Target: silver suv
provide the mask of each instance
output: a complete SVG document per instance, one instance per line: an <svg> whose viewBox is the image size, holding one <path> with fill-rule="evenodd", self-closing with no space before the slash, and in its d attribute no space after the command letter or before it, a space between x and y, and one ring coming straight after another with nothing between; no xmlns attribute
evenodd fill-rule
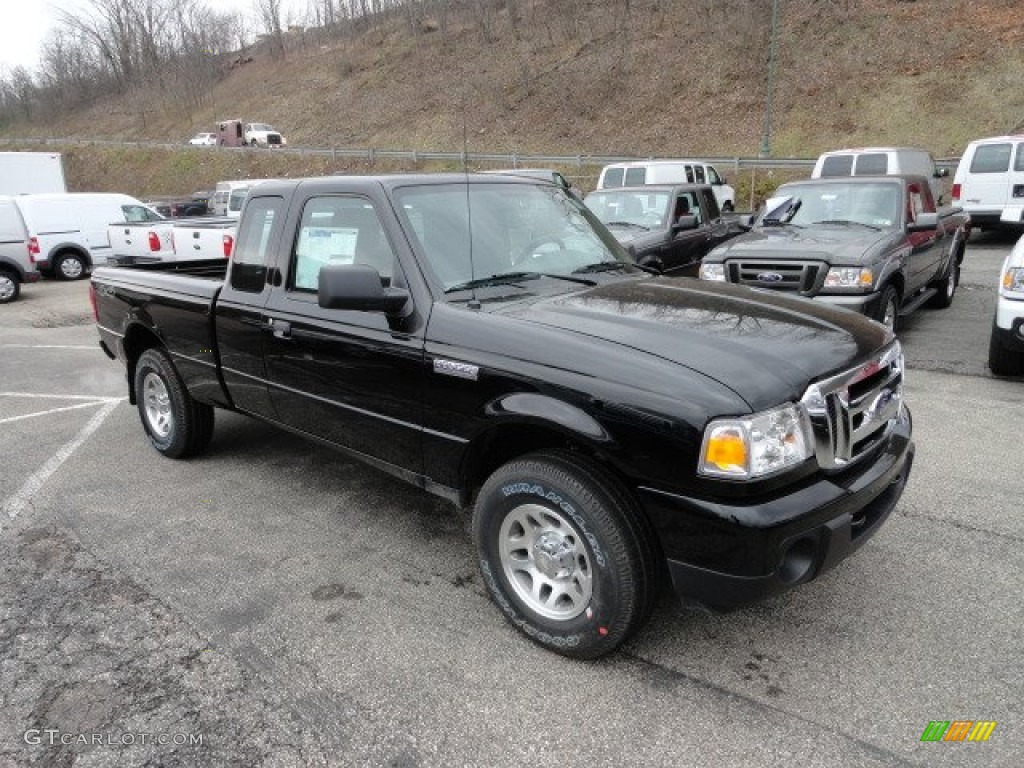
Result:
<svg viewBox="0 0 1024 768"><path fill-rule="evenodd" d="M37 282L41 276L35 265L30 249L28 232L18 207L10 196L0 198L0 304L12 302L19 297L21 284Z"/></svg>

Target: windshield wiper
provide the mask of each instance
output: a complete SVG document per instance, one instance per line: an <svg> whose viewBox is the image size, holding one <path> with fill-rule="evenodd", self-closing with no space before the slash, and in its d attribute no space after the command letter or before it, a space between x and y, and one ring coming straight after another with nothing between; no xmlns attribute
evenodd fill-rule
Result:
<svg viewBox="0 0 1024 768"><path fill-rule="evenodd" d="M642 229L649 232L649 227L634 222L622 221L612 221L604 223L607 226L618 226L633 227Z"/></svg>
<svg viewBox="0 0 1024 768"><path fill-rule="evenodd" d="M635 262L623 262L615 260L604 261L586 265L573 270L573 274L603 272L624 269L628 267L634 267L642 271L652 274L661 274L658 270Z"/></svg>
<svg viewBox="0 0 1024 768"><path fill-rule="evenodd" d="M832 219L828 220L821 220L813 222L813 224L840 225L856 225L877 231L881 231L881 228L876 226L857 221L841 219Z"/></svg>
<svg viewBox="0 0 1024 768"><path fill-rule="evenodd" d="M554 273L517 271L513 272L501 273L464 282L446 289L445 294L449 293L492 285L510 285L518 287L517 283L524 280L537 279L541 277L547 277L585 285L592 286L597 285L593 280Z"/></svg>

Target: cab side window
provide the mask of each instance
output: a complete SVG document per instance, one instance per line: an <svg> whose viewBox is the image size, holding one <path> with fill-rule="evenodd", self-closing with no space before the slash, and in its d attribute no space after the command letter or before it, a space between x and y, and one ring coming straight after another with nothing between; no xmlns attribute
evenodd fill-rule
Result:
<svg viewBox="0 0 1024 768"><path fill-rule="evenodd" d="M244 218L240 222L237 241L232 258L230 286L237 290L253 293L261 293L267 281L267 275L272 253L272 236L275 229L274 225L283 217L282 211L283 202L281 197L268 196L251 199Z"/></svg>
<svg viewBox="0 0 1024 768"><path fill-rule="evenodd" d="M371 202L363 197L326 196L312 198L305 203L293 255L293 275L290 286L294 291L317 292L320 268L327 263L360 264L373 267L381 276L382 284L389 285L395 269L395 255L387 238L382 224Z"/></svg>
<svg viewBox="0 0 1024 768"><path fill-rule="evenodd" d="M126 222L133 223L138 223L161 220L159 216L155 212L144 206L136 205L123 205L121 208Z"/></svg>
<svg viewBox="0 0 1024 768"><path fill-rule="evenodd" d="M713 166L707 166L707 177L708 183L714 185L718 185L723 183L716 170Z"/></svg>
<svg viewBox="0 0 1024 768"><path fill-rule="evenodd" d="M696 182L701 184L706 183L705 171L703 165L694 165L695 178Z"/></svg>

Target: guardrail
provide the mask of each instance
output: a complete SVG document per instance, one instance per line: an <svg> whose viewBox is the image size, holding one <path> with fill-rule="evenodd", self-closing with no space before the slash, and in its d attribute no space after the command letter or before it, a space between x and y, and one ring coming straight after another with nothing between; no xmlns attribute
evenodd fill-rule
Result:
<svg viewBox="0 0 1024 768"><path fill-rule="evenodd" d="M379 160L406 162L415 166L422 162L442 162L464 167L487 165L497 167L518 168L541 167L576 168L579 173L565 175L585 188L596 181L600 167L613 163L661 159L665 158L612 155L547 155L474 152L451 152L366 148L316 148L286 147L270 150L245 147L192 147L187 144L144 141L122 141L99 139L41 138L0 138L0 145L88 146L129 147L153 149L229 152L266 152L315 157L330 157L333 161L348 159L365 161L372 165ZM757 203L753 182L759 171L812 169L817 158L744 157L736 156L704 156L688 158L714 164L723 173L730 172L736 178L745 170L751 175L747 194L749 207L753 209ZM947 168L951 177L960 158L936 158L938 168Z"/></svg>

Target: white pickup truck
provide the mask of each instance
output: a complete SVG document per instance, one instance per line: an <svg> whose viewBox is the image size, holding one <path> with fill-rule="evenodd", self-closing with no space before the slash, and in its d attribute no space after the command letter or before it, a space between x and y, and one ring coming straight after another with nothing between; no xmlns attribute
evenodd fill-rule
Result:
<svg viewBox="0 0 1024 768"><path fill-rule="evenodd" d="M222 217L210 217L139 223L122 222L109 225L108 232L112 255L107 261L122 264L170 261L180 261L231 257L238 220Z"/></svg>

